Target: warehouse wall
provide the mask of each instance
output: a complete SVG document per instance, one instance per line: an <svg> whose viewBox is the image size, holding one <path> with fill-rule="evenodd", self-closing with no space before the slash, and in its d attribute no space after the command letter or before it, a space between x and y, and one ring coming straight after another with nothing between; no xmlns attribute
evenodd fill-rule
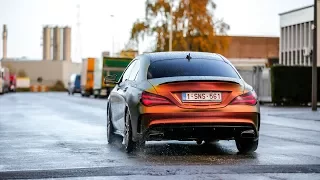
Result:
<svg viewBox="0 0 320 180"><path fill-rule="evenodd" d="M17 73L21 70L24 70L31 81L31 85L33 84L37 84L37 79L38 77L42 77L44 86L45 85L51 85L62 78L62 63L58 61L38 61L34 60L22 61L4 61L6 60L2 61L2 65L6 67L9 67Z"/></svg>
<svg viewBox="0 0 320 180"><path fill-rule="evenodd" d="M31 81L31 85L36 84L37 84L37 79L38 77L42 77L43 81L43 85L53 86L58 80L62 80L66 87L69 78L71 74L76 73L80 73L81 64L79 63L75 63L63 61L38 61L36 60L20 61L7 60L9 61L4 60L3 62L2 60L2 66L9 67L14 71L17 73L21 70L24 70Z"/></svg>
<svg viewBox="0 0 320 180"><path fill-rule="evenodd" d="M236 36L231 36L230 39L230 43L229 48L227 52L224 56L230 59L230 58L243 59L251 59L249 58L261 59L278 58L279 56L279 38L277 37L258 37Z"/></svg>

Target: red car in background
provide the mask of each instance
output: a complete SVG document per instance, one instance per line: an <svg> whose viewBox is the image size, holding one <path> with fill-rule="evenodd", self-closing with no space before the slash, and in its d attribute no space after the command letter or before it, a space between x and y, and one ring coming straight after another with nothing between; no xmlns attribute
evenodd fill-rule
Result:
<svg viewBox="0 0 320 180"><path fill-rule="evenodd" d="M10 92L15 92L16 90L16 75L14 74L10 74L10 78L9 89Z"/></svg>

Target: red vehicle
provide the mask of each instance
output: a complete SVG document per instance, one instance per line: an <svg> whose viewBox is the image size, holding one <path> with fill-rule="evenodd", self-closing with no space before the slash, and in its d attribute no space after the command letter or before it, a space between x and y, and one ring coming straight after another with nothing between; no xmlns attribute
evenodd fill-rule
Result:
<svg viewBox="0 0 320 180"><path fill-rule="evenodd" d="M16 75L14 74L10 74L10 78L9 89L10 92L15 92L16 90Z"/></svg>

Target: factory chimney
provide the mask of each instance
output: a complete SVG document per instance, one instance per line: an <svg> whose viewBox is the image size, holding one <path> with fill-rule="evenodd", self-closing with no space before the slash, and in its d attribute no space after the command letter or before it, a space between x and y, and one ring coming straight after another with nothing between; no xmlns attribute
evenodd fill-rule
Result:
<svg viewBox="0 0 320 180"><path fill-rule="evenodd" d="M43 60L51 60L51 28L48 26L47 26L43 28Z"/></svg>
<svg viewBox="0 0 320 180"><path fill-rule="evenodd" d="M61 30L57 25L55 28L54 26L53 33L53 60L61 60Z"/></svg>
<svg viewBox="0 0 320 180"><path fill-rule="evenodd" d="M6 25L3 25L3 59L7 59L7 35L8 37L7 29Z"/></svg>
<svg viewBox="0 0 320 180"><path fill-rule="evenodd" d="M64 27L63 32L63 60L67 61L71 61L71 28L69 27Z"/></svg>

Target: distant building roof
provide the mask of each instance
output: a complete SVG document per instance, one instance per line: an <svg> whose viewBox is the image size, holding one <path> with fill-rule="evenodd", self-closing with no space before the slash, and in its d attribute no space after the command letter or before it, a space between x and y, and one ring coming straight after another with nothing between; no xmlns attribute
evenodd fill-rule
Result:
<svg viewBox="0 0 320 180"><path fill-rule="evenodd" d="M298 8L288 11L278 14L281 16L282 15L288 14L293 12L298 11L309 8L315 6L313 5L310 5L306 6Z"/></svg>

